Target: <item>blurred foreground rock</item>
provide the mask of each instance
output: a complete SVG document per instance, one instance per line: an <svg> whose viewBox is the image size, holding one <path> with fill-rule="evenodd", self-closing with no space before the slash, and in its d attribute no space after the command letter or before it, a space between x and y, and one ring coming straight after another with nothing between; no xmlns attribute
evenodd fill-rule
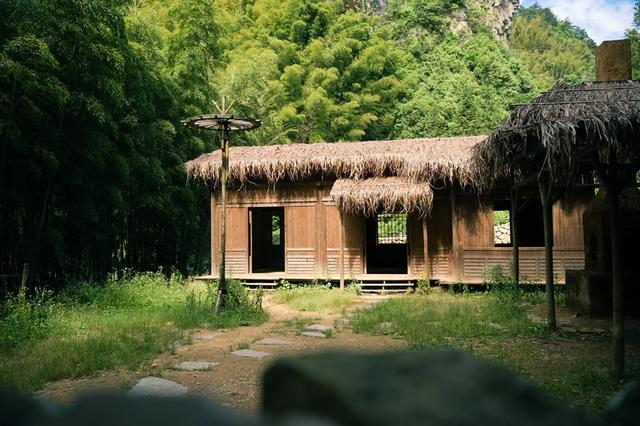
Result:
<svg viewBox="0 0 640 426"><path fill-rule="evenodd" d="M582 412L558 405L550 400L535 387L507 370L467 354L453 351L431 351L371 354L350 354L340 353L316 354L279 360L266 372L263 385L263 409L265 414L275 417L297 413L313 414L343 425L471 425L476 426L525 425L543 425L582 426L596 424Z"/></svg>
<svg viewBox="0 0 640 426"><path fill-rule="evenodd" d="M612 398L604 419L600 421L588 417L584 412L554 403L533 385L509 371L466 353L447 351L404 352L371 354L337 353L314 354L278 360L265 373L263 385L263 416L258 418L245 417L204 399L190 396L164 397L113 395L85 396L69 406L62 406L40 398L0 393L0 425L61 426L147 426L179 425L184 426L283 426L306 425L316 426L357 425L499 426L503 425L622 426L636 425L640 416L640 382L636 382Z"/></svg>

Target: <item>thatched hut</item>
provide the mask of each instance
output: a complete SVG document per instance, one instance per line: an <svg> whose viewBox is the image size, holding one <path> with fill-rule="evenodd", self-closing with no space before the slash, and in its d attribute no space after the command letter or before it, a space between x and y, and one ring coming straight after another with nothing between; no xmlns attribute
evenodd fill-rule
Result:
<svg viewBox="0 0 640 426"><path fill-rule="evenodd" d="M625 188L638 186L635 175L640 168L640 82L628 80L631 76L630 46L627 40L602 43L596 54L596 66L599 81L572 85L560 84L528 104L517 107L504 124L493 132L487 140L475 148L478 167L496 170L498 175L507 176L522 183L537 181L544 206L545 228L547 300L549 309L548 322L551 328L555 328L555 312L553 294L553 267L552 232L549 218L555 196L585 181L593 183L593 174L597 176L601 188L607 195L611 267L610 275L612 284L613 303L614 377L621 378L624 370L624 331L622 242L620 228L620 209L618 196ZM635 243L640 235L628 234L629 250L635 251ZM588 274L582 285L590 286Z"/></svg>
<svg viewBox="0 0 640 426"><path fill-rule="evenodd" d="M388 289L405 289L419 279L429 279L449 283L482 283L485 269L498 265L507 270L512 259L508 244L495 242L494 210L509 210L504 205L507 196L498 189L493 194L478 196L477 189L485 174L473 159L475 148L486 136L467 137L245 147L230 148L228 207L227 267L233 277L255 284L270 284L282 279L291 281L319 279L334 280L357 280L366 285L383 285ZM556 229L557 273L564 275L563 270L582 267L584 263L580 215L558 207L553 213ZM221 153L215 152L185 163L188 175L206 182L212 190L211 206L212 230L212 276L216 275L219 258L220 236L220 205L217 198ZM530 246L523 249L523 274L535 281L543 276L543 250L536 232L540 220L538 203L533 197L529 204L530 237Z"/></svg>

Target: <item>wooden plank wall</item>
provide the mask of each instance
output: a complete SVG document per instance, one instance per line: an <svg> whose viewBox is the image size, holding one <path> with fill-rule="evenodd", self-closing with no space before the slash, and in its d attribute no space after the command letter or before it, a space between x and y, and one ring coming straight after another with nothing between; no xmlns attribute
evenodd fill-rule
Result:
<svg viewBox="0 0 640 426"><path fill-rule="evenodd" d="M493 247L493 210L491 204L472 196L456 194L457 216L457 230L461 252L456 279L462 282L477 283L482 282L484 271L493 266L499 265L508 273L511 267L512 251L511 247ZM582 215L590 200L586 198L573 203L571 210L565 207L566 203L557 203L553 210L554 246L554 270L559 282L564 282L565 271L569 269L584 269L584 261ZM520 272L522 278L538 282L544 281L544 247L522 247L520 251Z"/></svg>
<svg viewBox="0 0 640 426"><path fill-rule="evenodd" d="M313 278L339 277L340 239L339 213L329 194L333 182L326 183L290 184L279 185L277 189L257 188L229 192L227 256L229 274L238 276L250 273L249 256L249 207L285 207L285 268L288 275L302 276ZM437 196L432 210L427 217L429 264L430 278L451 282L456 281L474 283L482 281L482 272L493 265L501 265L508 271L511 260L511 248L493 247L493 213L491 204L475 196L456 193L452 196ZM582 215L589 201L585 200L567 209L560 203L554 207L554 269L563 282L565 269L582 269L584 265ZM364 217L345 215L345 279L365 274ZM422 221L417 215L410 214L408 218L409 242L409 275L415 278L423 277L425 272ZM544 278L544 248L521 248L521 275L538 282ZM212 274L218 274L220 223L220 203L212 196Z"/></svg>

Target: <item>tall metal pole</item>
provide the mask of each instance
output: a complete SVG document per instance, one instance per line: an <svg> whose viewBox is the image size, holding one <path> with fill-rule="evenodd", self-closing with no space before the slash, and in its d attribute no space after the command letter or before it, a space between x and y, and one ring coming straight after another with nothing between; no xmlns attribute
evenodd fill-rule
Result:
<svg viewBox="0 0 640 426"><path fill-rule="evenodd" d="M225 301L227 294L226 271L225 272L226 262L226 195L227 175L229 154L228 149L228 139L229 129L226 123L221 130L221 151L222 157L220 174L221 194L221 233L220 256L220 273L217 297L215 308L215 312L218 313L221 306L224 306Z"/></svg>

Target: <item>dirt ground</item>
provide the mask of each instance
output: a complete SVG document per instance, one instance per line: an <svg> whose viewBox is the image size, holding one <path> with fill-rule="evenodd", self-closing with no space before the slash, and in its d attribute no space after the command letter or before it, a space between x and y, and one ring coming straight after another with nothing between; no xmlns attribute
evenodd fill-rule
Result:
<svg viewBox="0 0 640 426"><path fill-rule="evenodd" d="M358 304L349 309L344 315L328 312L307 312L295 311L266 297L263 303L271 318L263 325L224 330L193 330L192 338L178 347L171 353L163 354L137 371L114 371L104 372L92 377L75 380L65 380L49 383L39 394L44 397L62 403L72 402L79 394L98 392L123 392L131 388L138 379L147 376L163 377L186 386L191 394L213 399L225 406L246 413L255 413L260 407L260 383L263 372L273 361L283 356L334 349L357 351L380 351L406 348L405 341L387 336L372 336L353 333L344 322L354 310L364 308L391 296L362 296ZM522 369L532 376L537 376L536 368L543 369L550 363L562 366L574 359L579 363L608 356L610 341L610 320L577 317L559 305L557 313L559 333L550 338L517 338L510 342L501 342L499 347L489 345L485 347L473 345L475 351L489 355L497 350L523 353L528 352L527 358L522 360ZM640 365L640 320L627 322L631 335L627 350L628 356L636 365ZM304 337L299 334L309 324L326 324L335 326L335 331L327 338ZM174 365L184 361L202 361L219 363L209 371L178 371ZM261 359L245 358L230 354L237 349L250 349L267 352L271 355ZM291 344L286 346L260 345L254 342L267 337L285 339ZM529 313L533 320L544 323L545 305L532 306Z"/></svg>
<svg viewBox="0 0 640 426"><path fill-rule="evenodd" d="M386 336L373 336L357 334L346 328L343 322L354 310L364 308L385 298L385 296L363 296L357 305L353 306L343 315L330 312L305 312L291 310L287 305L275 303L267 296L263 301L263 305L270 315L270 319L262 325L215 331L207 330L193 330L191 341L175 349L174 353L163 354L137 371L111 371L101 373L94 377L72 380L65 380L49 383L38 395L62 403L71 402L81 394L97 392L120 392L129 390L138 379L147 376L161 377L185 385L191 394L210 398L225 406L247 413L256 412L260 405L260 381L264 370L277 358L301 353L335 349L355 351L379 351L406 348L404 341ZM335 329L329 338L316 338L298 335L303 328L312 324L333 325ZM175 365L184 361L201 361L219 363L209 371L183 371L175 369ZM267 357L260 359L239 357L230 353L236 350L246 348L270 353ZM253 343L267 337L287 340L290 344L285 346L259 345Z"/></svg>

